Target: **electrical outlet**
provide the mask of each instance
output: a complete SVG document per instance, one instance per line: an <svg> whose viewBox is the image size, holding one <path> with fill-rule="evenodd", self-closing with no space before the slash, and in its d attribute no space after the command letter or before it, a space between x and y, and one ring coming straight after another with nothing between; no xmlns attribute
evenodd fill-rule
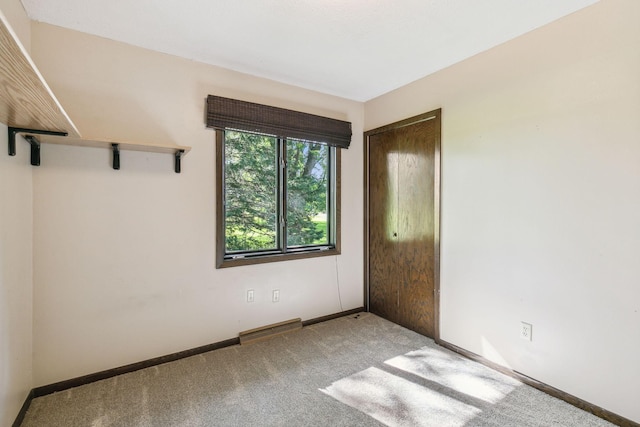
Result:
<svg viewBox="0 0 640 427"><path fill-rule="evenodd" d="M272 302L274 302L275 303L280 301L280 292L278 289L274 289L272 293Z"/></svg>
<svg viewBox="0 0 640 427"><path fill-rule="evenodd" d="M247 302L250 303L254 302L255 298L254 291L255 290L251 289L247 291Z"/></svg>
<svg viewBox="0 0 640 427"><path fill-rule="evenodd" d="M521 327L520 334L521 338L528 341L532 341L532 325L528 323L524 322L521 322Z"/></svg>

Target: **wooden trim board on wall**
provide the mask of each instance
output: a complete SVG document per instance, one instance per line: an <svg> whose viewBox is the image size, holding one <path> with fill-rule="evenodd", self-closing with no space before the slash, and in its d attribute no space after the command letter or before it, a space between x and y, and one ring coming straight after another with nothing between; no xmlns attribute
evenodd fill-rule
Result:
<svg viewBox="0 0 640 427"><path fill-rule="evenodd" d="M21 409L12 424L12 427L20 427L24 419L32 401L34 397L34 393L33 388L28 394L25 400Z"/></svg>
<svg viewBox="0 0 640 427"><path fill-rule="evenodd" d="M32 400L39 397L109 378L166 363L193 356L218 349L240 344L239 338L230 339L159 357L83 376L35 388L29 392L21 409L11 427L20 427L28 410ZM306 326L345 316L352 315L362 312L365 308L358 308L303 321L301 325Z"/></svg>
<svg viewBox="0 0 640 427"><path fill-rule="evenodd" d="M463 356L520 381L549 395L564 401L578 408L617 425L623 427L640 427L640 424L593 404L537 380L493 362L479 355L469 351L443 340L439 339L435 341L439 345Z"/></svg>
<svg viewBox="0 0 640 427"><path fill-rule="evenodd" d="M32 389L27 396L23 405L11 427L20 427L31 403L34 398L86 384L91 382L142 369L140 366L149 367L213 350L238 344L239 340L235 338L160 357L114 369L93 374ZM504 374L512 377L547 394L560 399L576 407L622 427L640 427L640 424L598 406L590 403L522 374L492 362L481 356L443 340L439 339L435 342L441 346ZM345 316L361 313L365 308L357 308L346 311L303 321L303 327Z"/></svg>

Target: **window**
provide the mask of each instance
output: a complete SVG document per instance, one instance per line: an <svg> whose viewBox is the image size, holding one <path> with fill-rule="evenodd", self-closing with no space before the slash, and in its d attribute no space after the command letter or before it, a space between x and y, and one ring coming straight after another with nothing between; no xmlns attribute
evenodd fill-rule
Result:
<svg viewBox="0 0 640 427"><path fill-rule="evenodd" d="M223 260L237 260L288 255L332 250L336 253L336 148L313 142L231 130L217 132L223 147L220 165L222 169L221 201L223 226L224 242Z"/></svg>
<svg viewBox="0 0 640 427"><path fill-rule="evenodd" d="M339 253L340 222L339 195L340 150L335 143L324 142L329 139L315 132L304 133L283 125L280 117L269 114L267 126L256 126L255 122L238 124L237 117L223 127L218 119L216 128L217 160L217 267L224 267L335 254ZM217 114L229 118L229 101L247 103L221 98L226 102L224 109L217 105ZM249 104L250 108L268 108L272 114L274 107ZM209 99L208 122L210 126L212 112L210 95ZM307 119L307 114L281 110L288 114L301 114ZM297 117L292 122L299 127L301 121ZM348 124L350 142L350 122L340 122ZM278 124L277 129L272 126L274 122ZM315 120L319 116L310 116Z"/></svg>

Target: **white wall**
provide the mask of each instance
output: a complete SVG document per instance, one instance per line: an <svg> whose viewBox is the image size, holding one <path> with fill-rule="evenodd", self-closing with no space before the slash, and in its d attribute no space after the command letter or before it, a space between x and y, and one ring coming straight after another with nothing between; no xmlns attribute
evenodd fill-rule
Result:
<svg viewBox="0 0 640 427"><path fill-rule="evenodd" d="M635 421L640 421L640 365L637 358L640 353L640 99L640 3L635 0L603 0L597 4L519 38L365 104L365 129L370 129L442 106L442 203L441 338ZM519 339L520 320L533 323L533 342Z"/></svg>
<svg viewBox="0 0 640 427"><path fill-rule="evenodd" d="M82 133L129 140L173 142L194 147L183 160L182 174L174 174L172 155L121 152L121 171L111 170L109 150L45 145L42 149L42 166L34 171L34 313L34 375L37 386L231 338L243 330L297 317L309 319L362 306L362 152L363 104L320 94L35 22L32 26L33 57L52 88ZM215 270L215 243L214 132L204 125L205 97L210 94L239 98L352 121L354 135L351 148L342 153L342 254L338 256ZM281 289L281 302L270 302L271 289ZM246 303L246 290L255 289L256 302Z"/></svg>
<svg viewBox="0 0 640 427"><path fill-rule="evenodd" d="M32 177L28 145L19 137L17 141L17 157L10 157L6 154L7 138L7 127L0 123L0 146L3 150L0 156L0 425L11 425L32 387L32 314L33 276L32 255L33 231L32 222Z"/></svg>
<svg viewBox="0 0 640 427"><path fill-rule="evenodd" d="M362 305L362 131L437 108L443 107L442 304L442 338L638 422L639 369L636 356L640 350L639 226L640 154L640 54L638 50L640 4L632 0L603 0L592 7L365 104L351 102L41 24L25 29L26 18L16 0L0 0L1 8L27 46L32 36L34 60L82 132L133 140L165 140L194 146L183 162L183 174L173 174L170 155L122 152L122 170L112 171L108 150L43 145L42 166L31 170L25 145L18 145L18 157L0 156L0 409L2 425L13 420L29 388L233 337L238 331L298 316L307 319ZM215 212L213 131L204 128L204 98L211 93L281 106L353 121L353 147L343 154L343 252L340 256L219 270L214 269ZM521 319L534 324L531 344L517 337ZM281 288L281 303L269 303L270 290ZM256 303L243 302L248 288L256 289ZM32 297L33 313L34 382L31 373ZM0 127L0 145L6 144L6 133Z"/></svg>
<svg viewBox="0 0 640 427"><path fill-rule="evenodd" d="M29 161L29 146L18 136L16 157L8 157L7 152L7 129L5 124L0 124L0 377L0 425L7 426L14 421L32 386L32 305L33 283L32 248L33 241L32 202L32 173ZM24 45L28 50L30 34L29 22L19 0L0 0L0 9Z"/></svg>

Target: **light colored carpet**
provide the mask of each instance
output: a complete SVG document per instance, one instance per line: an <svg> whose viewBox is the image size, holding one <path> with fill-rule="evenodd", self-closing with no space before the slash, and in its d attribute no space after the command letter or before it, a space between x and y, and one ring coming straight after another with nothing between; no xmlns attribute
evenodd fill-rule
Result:
<svg viewBox="0 0 640 427"><path fill-rule="evenodd" d="M472 361L463 358L434 344L431 340L366 312L306 327L299 331L247 346L233 346L34 399L22 427L129 426L133 427L164 426L525 426L612 426L607 422Z"/></svg>

